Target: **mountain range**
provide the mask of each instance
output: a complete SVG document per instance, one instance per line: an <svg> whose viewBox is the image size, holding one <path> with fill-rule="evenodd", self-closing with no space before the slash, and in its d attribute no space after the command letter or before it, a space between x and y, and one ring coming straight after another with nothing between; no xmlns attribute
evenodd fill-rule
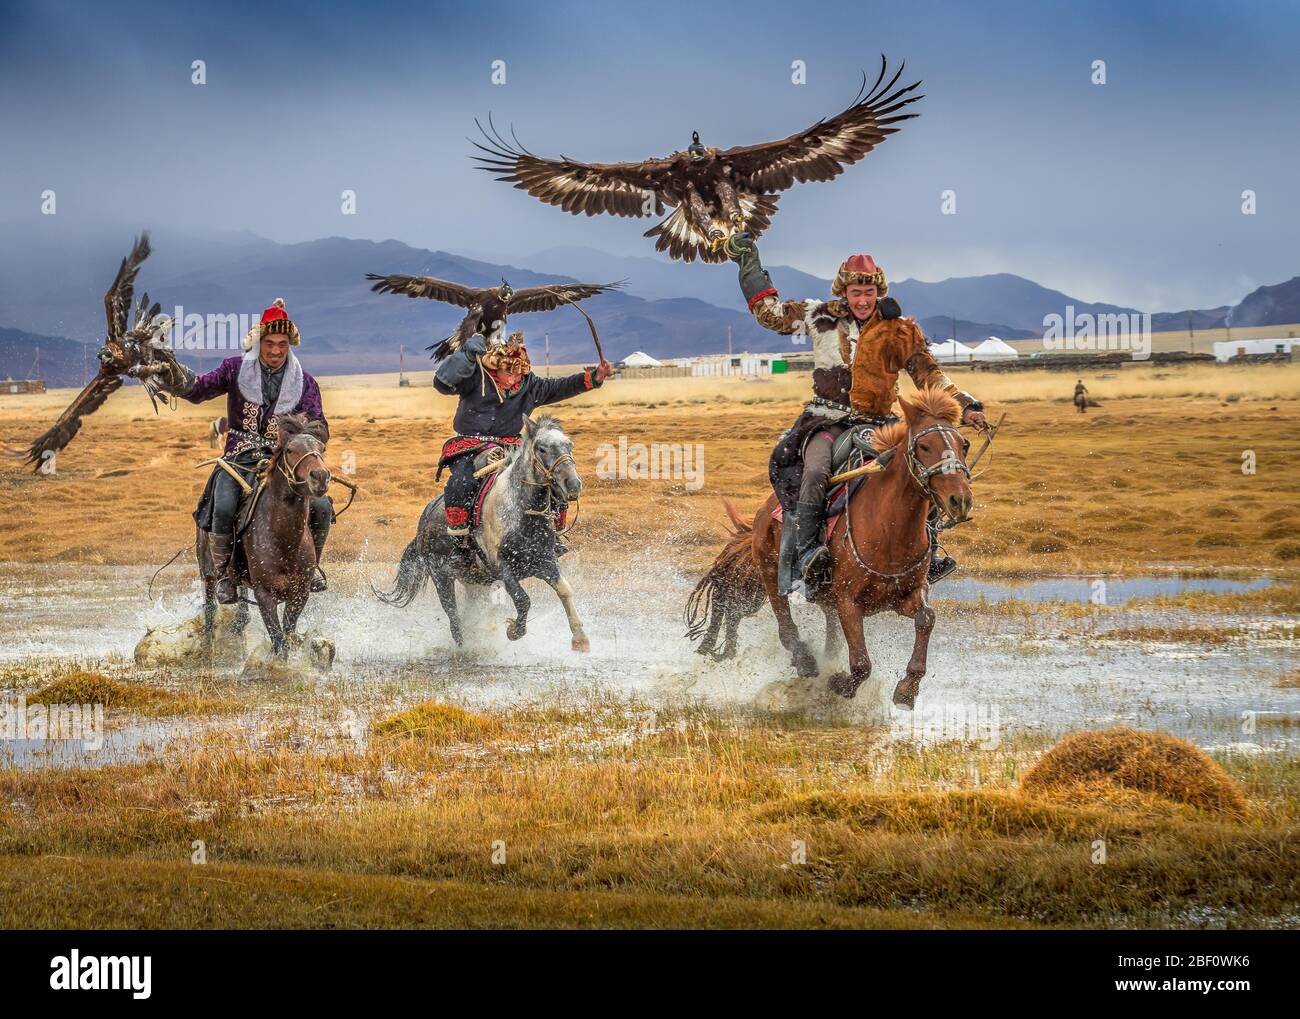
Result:
<svg viewBox="0 0 1300 1019"><path fill-rule="evenodd" d="M183 232L161 228L152 232L154 253L142 268L136 294L145 289L170 313L256 316L278 296L301 329L312 370L319 374L395 371L404 345L408 371L428 364L422 349L445 337L460 320L462 310L431 301L372 294L365 273L421 273L477 286L497 285L504 277L516 288L562 282L628 280L627 288L583 302L597 323L607 355L615 361L638 349L660 358L727 351L729 336L733 350L768 351L796 349L791 339L763 330L746 311L733 266L692 265L571 247L546 249L519 260L529 268L443 251L416 248L395 240L378 242L337 237L284 245L247 232ZM24 377L31 371L34 347L41 348L41 373L51 385L79 384L83 373L83 345L102 341L104 325L102 296L132 238L121 230L77 231L75 223L9 232L0 257L0 376ZM1006 273L933 282L905 279L891 283L890 292L934 340L950 337L974 343L991 334L1013 340L1041 336L1044 316L1073 305L1076 313L1130 313L1134 309L1079 300L1021 277ZM1153 314L1153 329L1213 328L1231 317L1233 326L1300 321L1300 277L1276 286L1261 287L1233 307ZM534 364L545 362L547 334L551 363L586 363L595 359L586 321L566 306L552 312L516 316L511 325L526 330ZM771 265L771 275L786 297L829 296L830 281L787 266ZM237 352L236 348L182 357L195 366ZM231 329L228 342L236 345L240 334Z"/></svg>

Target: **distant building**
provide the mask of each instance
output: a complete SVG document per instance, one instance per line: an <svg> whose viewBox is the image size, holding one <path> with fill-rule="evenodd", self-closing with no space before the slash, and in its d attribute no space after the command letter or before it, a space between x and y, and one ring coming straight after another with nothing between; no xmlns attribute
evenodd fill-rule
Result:
<svg viewBox="0 0 1300 1019"><path fill-rule="evenodd" d="M636 351L621 361L621 366L632 368L655 367L660 367L664 363L641 351Z"/></svg>
<svg viewBox="0 0 1300 1019"><path fill-rule="evenodd" d="M9 378L0 383L0 392L8 394L43 393L47 391L44 380L38 379L15 380Z"/></svg>
<svg viewBox="0 0 1300 1019"><path fill-rule="evenodd" d="M933 344L930 349L931 355L941 363L959 363L971 361L974 357L974 349L951 338L941 343Z"/></svg>
<svg viewBox="0 0 1300 1019"><path fill-rule="evenodd" d="M985 360L1013 360L1019 357L1019 352L997 336L991 336L973 348L973 359L978 361Z"/></svg>
<svg viewBox="0 0 1300 1019"><path fill-rule="evenodd" d="M1259 339L1214 342L1214 351L1216 362L1226 362L1236 356L1251 356L1287 354L1295 358L1294 350L1300 343L1300 339L1286 338Z"/></svg>
<svg viewBox="0 0 1300 1019"><path fill-rule="evenodd" d="M674 359L674 366L688 368L692 376L753 376L785 373L787 369L786 355L778 353L757 353L743 352L738 354L716 355L706 355Z"/></svg>

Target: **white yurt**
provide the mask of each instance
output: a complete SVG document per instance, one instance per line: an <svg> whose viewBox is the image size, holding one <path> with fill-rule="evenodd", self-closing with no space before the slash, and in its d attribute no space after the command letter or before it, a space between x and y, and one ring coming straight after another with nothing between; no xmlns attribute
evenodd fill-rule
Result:
<svg viewBox="0 0 1300 1019"><path fill-rule="evenodd" d="M941 343L933 344L930 349L931 355L941 363L968 362L972 360L974 355L974 349L951 338Z"/></svg>
<svg viewBox="0 0 1300 1019"><path fill-rule="evenodd" d="M996 336L990 336L973 349L974 360L991 360L1014 359L1020 356L1017 350Z"/></svg>
<svg viewBox="0 0 1300 1019"><path fill-rule="evenodd" d="M640 351L636 351L625 358L622 363L627 367L631 368L636 367L658 367L662 366L662 362L645 353Z"/></svg>

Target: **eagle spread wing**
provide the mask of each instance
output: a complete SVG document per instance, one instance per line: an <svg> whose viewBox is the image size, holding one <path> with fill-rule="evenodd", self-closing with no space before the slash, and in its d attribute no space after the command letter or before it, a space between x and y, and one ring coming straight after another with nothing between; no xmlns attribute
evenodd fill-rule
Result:
<svg viewBox="0 0 1300 1019"><path fill-rule="evenodd" d="M564 284L527 288L515 291L508 305L509 313L545 311L555 309L562 304L573 303L606 292L622 288L626 281L619 281L606 284Z"/></svg>
<svg viewBox="0 0 1300 1019"><path fill-rule="evenodd" d="M882 66L877 81L868 92L863 88L853 103L839 115L819 122L808 129L779 141L728 149L720 154L720 159L729 164L736 182L757 193L776 192L790 188L797 182L817 182L830 180L842 173L845 166L857 162L888 136L898 130L895 124L918 115L898 112L924 96L911 94L921 85L920 81L895 89L905 65L901 65L886 84L887 62L882 54Z"/></svg>
<svg viewBox="0 0 1300 1019"><path fill-rule="evenodd" d="M25 453L26 462L34 465L34 470L39 472L50 454L59 452L70 443L80 429L82 417L91 414L100 408L108 397L123 384L122 375L106 373L102 367L100 373L85 387L52 427L35 440Z"/></svg>
<svg viewBox="0 0 1300 1019"><path fill-rule="evenodd" d="M397 274L387 275L367 274L366 279L375 281L372 291L384 293L404 294L411 298L422 297L466 308L479 304L490 289L468 287L463 285L427 276Z"/></svg>
<svg viewBox="0 0 1300 1019"><path fill-rule="evenodd" d="M502 138L489 118L491 133L475 120L486 141L486 145L471 140L473 144L488 155L475 157L479 169L498 174L497 180L509 182L540 200L576 215L582 213L591 216L604 213L625 217L663 215L665 203L674 204L659 188L671 162L667 159L630 163L588 164L562 157L556 161L529 153L515 138L513 145Z"/></svg>
<svg viewBox="0 0 1300 1019"><path fill-rule="evenodd" d="M130 253L122 261L116 277L104 297L107 326L107 339L121 341L125 336L128 326L128 318L132 305L134 284L140 266L151 252L148 232L143 232L136 241Z"/></svg>

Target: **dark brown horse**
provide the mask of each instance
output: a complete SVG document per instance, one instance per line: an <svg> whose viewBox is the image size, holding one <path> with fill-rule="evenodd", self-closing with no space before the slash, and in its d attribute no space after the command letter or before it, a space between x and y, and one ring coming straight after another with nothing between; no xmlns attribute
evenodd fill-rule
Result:
<svg viewBox="0 0 1300 1019"><path fill-rule="evenodd" d="M955 428L961 411L953 398L939 390L926 390L910 402L901 400L906 419L875 431L871 441L877 452L893 451L886 467L858 487L828 538L832 574L813 599L827 617L827 651L833 649L833 617L837 617L849 649L849 672L836 672L828 682L834 692L851 699L872 670L863 630L863 618L888 608L915 621L915 642L905 676L894 688L893 703L912 709L927 666L928 645L936 617L928 602L929 539L926 523L931 505L952 521L966 520L972 505L969 471L964 460L970 443ZM700 651L724 658L733 654L739 620L757 609L756 593L764 590L777 618L779 635L800 677L814 677L818 670L815 658L802 639L790 611L788 597L778 594L777 575L781 523L774 515L777 501L773 495L759 509L750 528L733 516L737 527L729 544L695 590L687 609L693 634L707 637ZM714 651L718 631L725 623L728 637L721 652ZM747 564L741 552L747 540L751 554Z"/></svg>
<svg viewBox="0 0 1300 1019"><path fill-rule="evenodd" d="M315 548L308 524L311 499L325 496L332 478L324 462L326 426L298 415L287 415L278 422L278 443L264 470L261 492L246 529L238 538L232 569L236 570L241 592L240 616L247 612L242 603L243 590L251 586L275 654L287 659L290 644L297 641L295 626L307 602L316 564ZM216 612L215 586L217 582L208 548L207 533L199 530L197 544L200 572L203 578L205 635L211 634ZM282 620L279 606L284 603Z"/></svg>

